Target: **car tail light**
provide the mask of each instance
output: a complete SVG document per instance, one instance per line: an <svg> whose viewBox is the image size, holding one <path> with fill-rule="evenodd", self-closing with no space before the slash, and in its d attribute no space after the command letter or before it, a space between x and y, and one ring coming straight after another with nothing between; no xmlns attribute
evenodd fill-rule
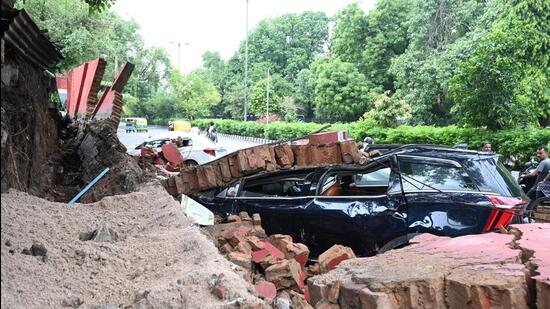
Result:
<svg viewBox="0 0 550 309"><path fill-rule="evenodd" d="M217 155L216 154L216 150L211 148L205 148L203 151L207 154L213 156Z"/></svg>
<svg viewBox="0 0 550 309"><path fill-rule="evenodd" d="M516 215L522 210L523 210L527 203L527 201L522 199L510 197L506 197L490 195L486 195L486 197L492 204L495 207L490 214L486 224L483 231L489 232L487 231L497 230L501 227L506 228L511 222L515 215Z"/></svg>

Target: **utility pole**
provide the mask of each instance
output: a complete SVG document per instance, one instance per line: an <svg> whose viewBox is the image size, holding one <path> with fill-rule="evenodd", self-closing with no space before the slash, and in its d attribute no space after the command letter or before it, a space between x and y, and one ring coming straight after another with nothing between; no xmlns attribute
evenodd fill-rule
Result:
<svg viewBox="0 0 550 309"><path fill-rule="evenodd" d="M269 103L270 95L269 91L270 85L270 72L268 67L267 74L267 83L266 87L267 99L267 103L266 120L266 124L269 124Z"/></svg>
<svg viewBox="0 0 550 309"><path fill-rule="evenodd" d="M181 44L182 43L178 42L178 69L181 73Z"/></svg>
<svg viewBox="0 0 550 309"><path fill-rule="evenodd" d="M248 4L249 0L246 0L246 27L245 48L245 58L244 79L244 121L247 121L248 105Z"/></svg>

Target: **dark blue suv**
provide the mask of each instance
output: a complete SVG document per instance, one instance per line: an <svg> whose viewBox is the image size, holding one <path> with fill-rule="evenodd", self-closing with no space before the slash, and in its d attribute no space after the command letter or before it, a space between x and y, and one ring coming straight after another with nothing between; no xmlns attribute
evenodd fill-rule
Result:
<svg viewBox="0 0 550 309"><path fill-rule="evenodd" d="M312 258L335 244L350 246L359 257L371 255L407 244L410 238L420 233L429 233L450 237L494 231L509 225L513 219L522 213L527 203L521 189L511 175L498 160L499 155L430 145L406 145L386 148L382 155L371 160L363 166L351 166L347 165L273 172L240 179L217 193L215 197L196 195L195 199L217 214L224 216L241 212L261 213L262 225L268 234L282 233L291 235L295 242L302 242L310 248Z"/></svg>

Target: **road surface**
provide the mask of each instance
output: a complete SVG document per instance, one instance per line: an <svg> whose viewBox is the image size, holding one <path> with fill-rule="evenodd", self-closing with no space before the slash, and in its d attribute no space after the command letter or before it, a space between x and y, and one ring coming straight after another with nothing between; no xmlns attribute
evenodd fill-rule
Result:
<svg viewBox="0 0 550 309"><path fill-rule="evenodd" d="M122 144L123 144L129 149L136 146L140 144L144 141L150 138L168 131L167 127L161 126L148 126L149 132L131 133L125 133L125 126L122 125L118 127L117 133L118 137ZM253 146L258 145L258 143L236 139L229 138L223 137L218 137L218 144L226 149L228 154L232 152L240 149L247 148Z"/></svg>

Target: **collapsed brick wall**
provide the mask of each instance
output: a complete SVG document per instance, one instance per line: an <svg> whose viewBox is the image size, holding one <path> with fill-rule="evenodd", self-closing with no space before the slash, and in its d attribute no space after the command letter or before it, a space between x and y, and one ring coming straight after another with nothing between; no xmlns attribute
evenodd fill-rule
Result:
<svg viewBox="0 0 550 309"><path fill-rule="evenodd" d="M235 179L260 172L270 172L278 170L306 168L340 164L365 164L367 157L360 154L355 142L353 140L328 144L319 144L295 145L285 144L263 145L237 151L210 163L183 171L179 175L171 177L163 181L164 186L170 194L174 196L204 191L227 185Z"/></svg>
<svg viewBox="0 0 550 309"><path fill-rule="evenodd" d="M53 76L46 72L33 66L16 53L11 50L9 46L5 46L4 60L1 67L1 189L3 193L9 188L15 188L42 197L51 197L53 194L52 190L60 146L58 140L58 131L59 115L57 109L50 99L53 89Z"/></svg>
<svg viewBox="0 0 550 309"><path fill-rule="evenodd" d="M148 174L140 168L137 161L126 153L126 148L120 142L110 119L83 122L79 121L71 123L63 133L63 164L57 177L58 181L58 199L67 201L70 199L107 167L111 170L81 198L80 202L94 202L105 196L109 196L137 191L140 185L149 179Z"/></svg>

